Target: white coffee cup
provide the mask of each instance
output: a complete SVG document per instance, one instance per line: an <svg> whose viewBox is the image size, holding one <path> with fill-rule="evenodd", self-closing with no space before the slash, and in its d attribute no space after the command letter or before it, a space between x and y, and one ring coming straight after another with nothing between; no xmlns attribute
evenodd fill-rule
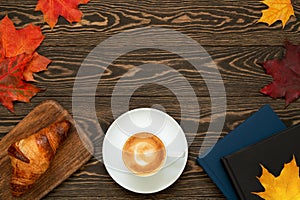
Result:
<svg viewBox="0 0 300 200"><path fill-rule="evenodd" d="M184 132L176 121L166 113L152 108L139 108L137 109L131 110L119 116L110 126L105 135L102 148L103 162L108 173L119 185L129 190L134 192L147 194L157 192L168 187L178 179L183 171L187 162L188 154L188 144ZM163 142L166 152L166 156L165 160L161 166L156 168L152 173L149 172L148 176L140 176L131 171L124 163L122 156L124 146L127 140L133 135L141 132L145 132L152 133L156 136Z"/></svg>
<svg viewBox="0 0 300 200"><path fill-rule="evenodd" d="M172 166L176 166L177 161L183 165L187 159L187 141L181 128L177 123L177 122L164 112L155 109L147 108L141 108L139 109L131 110L118 117L109 128L104 139L103 146L103 160L106 167L109 172L116 173L128 174L132 178L134 177L144 179L150 178L158 174L163 174L171 169L173 170ZM162 158L158 161L154 167L146 172L134 170L127 164L124 161L124 149L126 142L135 135L144 132L149 133L151 137L155 136L161 141L164 151ZM147 162L143 161L143 159L138 158L142 164L147 165ZM137 157L146 156L141 154ZM179 169L183 171L183 166ZM168 170L163 170L168 167ZM144 144L141 146L148 146Z"/></svg>

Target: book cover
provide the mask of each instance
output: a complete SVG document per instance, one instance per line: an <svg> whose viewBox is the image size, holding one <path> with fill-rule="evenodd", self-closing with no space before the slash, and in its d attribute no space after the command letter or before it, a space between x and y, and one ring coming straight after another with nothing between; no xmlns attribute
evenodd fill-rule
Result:
<svg viewBox="0 0 300 200"><path fill-rule="evenodd" d="M260 165L262 165L270 172L277 177L280 173L283 168L284 164L290 162L294 155L299 165L300 157L300 124L299 124L292 127L274 135L256 144L252 145L232 154L225 157L222 160L229 175L233 182L240 199L245 200L259 200L263 199L256 195L251 192L262 192L265 190L259 181L257 177L260 177L262 174L262 169Z"/></svg>
<svg viewBox="0 0 300 200"><path fill-rule="evenodd" d="M197 158L197 162L206 172L217 186L222 192L227 199L232 200L238 200L237 195L228 175L225 170L224 166L220 158L233 153L245 147L256 143L272 135L273 134L283 130L286 128L282 121L278 117L274 112L270 106L265 105L241 124L235 129L228 134L205 153L201 155Z"/></svg>

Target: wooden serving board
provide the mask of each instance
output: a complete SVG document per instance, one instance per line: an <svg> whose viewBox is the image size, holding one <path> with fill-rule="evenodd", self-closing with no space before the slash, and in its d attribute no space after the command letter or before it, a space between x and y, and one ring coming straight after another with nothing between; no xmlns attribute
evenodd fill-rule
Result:
<svg viewBox="0 0 300 200"><path fill-rule="evenodd" d="M81 141L74 125L72 125L67 138L63 144L59 147L55 156L48 169L33 186L33 187L22 196L17 198L12 196L10 188L11 172L11 168L10 159L7 153L8 147L13 143L23 138L25 138L52 123L66 119L72 123L73 121L69 113L61 106L56 102L51 100L47 100L36 107L14 128L0 141L0 199L3 200L20 199L33 200L40 199L52 190L70 176L92 157Z"/></svg>

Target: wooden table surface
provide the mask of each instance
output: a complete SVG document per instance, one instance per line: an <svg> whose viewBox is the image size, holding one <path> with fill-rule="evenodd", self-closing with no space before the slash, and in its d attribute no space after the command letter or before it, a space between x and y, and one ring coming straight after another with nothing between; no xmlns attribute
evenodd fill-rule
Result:
<svg viewBox="0 0 300 200"><path fill-rule="evenodd" d="M227 108L225 121L221 138L236 127L264 104L270 104L287 126L295 124L300 122L300 103L299 99L286 108L283 99L274 100L258 92L261 88L272 81L271 77L265 74L264 70L258 63L276 57L280 57L284 54L283 42L287 39L293 43L300 44L299 32L300 28L300 21L293 18L283 30L279 21L270 27L261 23L256 23L261 15L261 10L267 7L257 0L195 0L138 1L112 0L92 0L86 5L79 6L84 15L81 23L70 24L64 19L60 17L58 25L52 30L44 23L42 13L34 11L37 0L27 0L22 2L15 0L0 0L0 17L2 18L7 14L14 22L17 27L21 28L30 23L41 26L43 34L47 37L37 51L53 61L48 70L36 75L37 85L47 89L33 98L30 103L15 103L15 114L11 113L4 107L0 105L0 138L6 134L36 106L44 100L53 99L57 101L72 114L72 90L76 74L81 64L91 50L107 38L127 30L145 27L157 27L175 30L192 38L205 48L217 66L223 79L226 92ZM127 198L136 199L140 198L159 199L163 198L224 199L224 197L207 175L195 161L209 126L211 115L211 103L208 90L202 76L184 59L173 53L157 49L140 49L121 55L111 64L100 80L95 98L98 121L105 132L114 119L111 110L111 97L115 86L125 72L132 72L131 82L127 83L129 88L143 80L137 79L135 71L140 65L148 63L158 63L167 65L181 73L191 85L196 93L201 111L200 119L194 114L199 110L190 108L190 116L181 116L179 103L175 95L167 88L154 84L148 84L137 89L131 97L130 108L149 107L159 104L169 114L177 120L200 124L197 134L189 149L188 163L182 175L172 186L158 193L149 195L141 195L130 192L122 188L109 176L101 162L93 158L73 175L47 195L44 199L94 199L111 198L120 199ZM147 79L154 80L165 80L176 83L172 70L166 70ZM295 15L300 18L300 1L294 1ZM187 95L183 97L188 105L191 97ZM124 96L121 94L114 97L121 100ZM207 133L214 137L214 133ZM220 94L220 98L226 97Z"/></svg>

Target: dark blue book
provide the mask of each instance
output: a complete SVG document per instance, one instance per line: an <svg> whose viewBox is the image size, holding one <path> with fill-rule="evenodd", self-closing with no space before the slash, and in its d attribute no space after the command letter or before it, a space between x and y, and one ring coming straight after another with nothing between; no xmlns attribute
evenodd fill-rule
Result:
<svg viewBox="0 0 300 200"><path fill-rule="evenodd" d="M197 158L197 162L206 172L228 200L237 200L239 199L237 195L230 179L227 173L221 160L221 158L239 150L243 148L256 143L276 133L287 128L274 112L270 106L265 105L241 124L235 129L228 134L222 139L218 141L215 145L202 155Z"/></svg>

